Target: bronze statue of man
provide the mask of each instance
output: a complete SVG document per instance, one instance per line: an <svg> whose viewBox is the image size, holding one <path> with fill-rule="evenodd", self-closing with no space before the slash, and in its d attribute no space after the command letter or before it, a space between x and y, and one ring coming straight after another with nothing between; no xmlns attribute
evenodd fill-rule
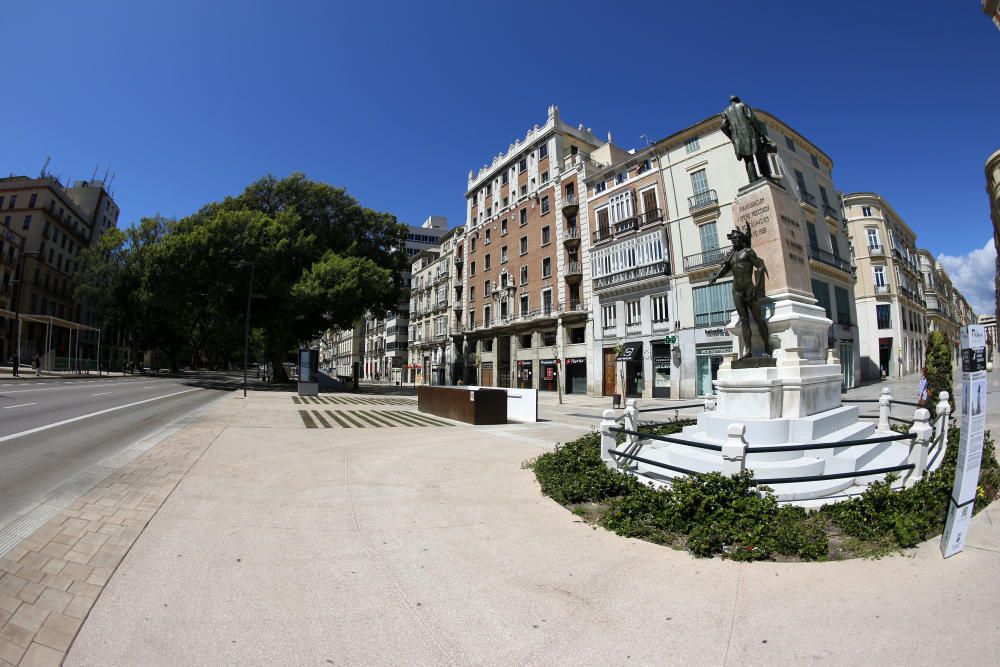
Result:
<svg viewBox="0 0 1000 667"><path fill-rule="evenodd" d="M751 247L750 227L748 222L745 230L736 229L726 236L732 241L733 248L729 255L709 282L711 286L721 277L730 272L733 276L733 301L738 314L742 332L743 349L739 359L747 359L752 356L750 319L752 315L765 347L765 356L770 356L772 351L770 344L767 325L762 316L761 301L764 295L764 279L767 272L765 264Z"/></svg>
<svg viewBox="0 0 1000 667"><path fill-rule="evenodd" d="M723 120L721 129L732 141L737 157L744 162L750 184L758 180L758 168L761 177L770 178L771 174L767 154L777 152L777 147L768 137L766 126L757 117L751 108L734 95L730 99L730 104L721 114Z"/></svg>

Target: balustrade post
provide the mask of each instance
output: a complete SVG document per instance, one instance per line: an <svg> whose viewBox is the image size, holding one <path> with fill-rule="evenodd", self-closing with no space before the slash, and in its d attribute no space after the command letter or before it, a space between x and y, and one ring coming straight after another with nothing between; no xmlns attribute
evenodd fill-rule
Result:
<svg viewBox="0 0 1000 667"><path fill-rule="evenodd" d="M911 442L907 463L915 466L904 479L904 486L911 486L922 478L927 464L930 440L934 429L930 426L930 412L924 408L917 408L914 413L914 421L908 433L917 435Z"/></svg>
<svg viewBox="0 0 1000 667"><path fill-rule="evenodd" d="M939 394L939 401L936 407L936 411L938 416L936 426L937 431L935 435L935 441L939 443L939 446L945 447L947 444L947 440L950 423L951 406L949 400L950 396L948 391L941 391Z"/></svg>
<svg viewBox="0 0 1000 667"><path fill-rule="evenodd" d="M881 396L878 400L879 406L879 419L876 431L880 433L887 433L891 431L889 419L891 408L892 398L889 387L884 387L881 392Z"/></svg>
<svg viewBox="0 0 1000 667"><path fill-rule="evenodd" d="M704 401L704 408L706 412L713 411L716 409L716 397L713 395L709 395Z"/></svg>
<svg viewBox="0 0 1000 667"><path fill-rule="evenodd" d="M626 400L626 408L624 412L624 429L638 432L639 416L637 401L633 399ZM628 445L630 450L636 447L640 436L629 434L627 438Z"/></svg>
<svg viewBox="0 0 1000 667"><path fill-rule="evenodd" d="M727 432L728 436L727 440L722 446L722 475L735 475L741 473L745 468L746 451L748 446L745 437L746 426L742 423L733 423L728 426Z"/></svg>
<svg viewBox="0 0 1000 667"><path fill-rule="evenodd" d="M609 430L617 425L613 409L606 409L603 413L603 418L600 423L599 429L601 434L601 457L605 464L613 468L618 464L609 452L616 449L616 435Z"/></svg>

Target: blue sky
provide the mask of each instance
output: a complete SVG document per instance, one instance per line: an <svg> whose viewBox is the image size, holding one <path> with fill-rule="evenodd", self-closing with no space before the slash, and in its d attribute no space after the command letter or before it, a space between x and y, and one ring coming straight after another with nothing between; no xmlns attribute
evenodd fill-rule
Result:
<svg viewBox="0 0 1000 667"><path fill-rule="evenodd" d="M9 58L1 116L8 130L0 169L35 175L48 155L51 172L66 179L87 178L110 167L125 224L154 213L181 217L269 173L281 176L296 171L345 188L365 205L393 212L403 221L418 224L429 214L447 215L452 225L462 223L467 172L487 162L557 104L568 123L581 123L627 147L644 145L641 134L658 139L722 109L731 93L780 116L833 157L835 184L843 191L877 191L887 197L931 252L960 258L982 248L991 235L984 177L984 159L1000 145L1000 92L995 69L1000 53L1000 31L980 12L978 0L958 2L567 2L563 3L238 1L104 2L13 2L4 2L4 49ZM972 276L966 295L981 282Z"/></svg>

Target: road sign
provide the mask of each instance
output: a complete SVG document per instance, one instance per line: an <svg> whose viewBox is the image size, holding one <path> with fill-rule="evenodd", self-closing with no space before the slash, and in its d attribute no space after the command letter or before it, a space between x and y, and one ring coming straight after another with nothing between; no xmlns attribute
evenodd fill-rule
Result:
<svg viewBox="0 0 1000 667"><path fill-rule="evenodd" d="M986 344L985 327L981 324L962 327L960 335L961 347L962 381L961 411L959 420L960 436L956 472L945 530L942 536L941 549L944 557L948 558L964 549L968 528L971 521L980 471L984 437L987 389L986 384Z"/></svg>

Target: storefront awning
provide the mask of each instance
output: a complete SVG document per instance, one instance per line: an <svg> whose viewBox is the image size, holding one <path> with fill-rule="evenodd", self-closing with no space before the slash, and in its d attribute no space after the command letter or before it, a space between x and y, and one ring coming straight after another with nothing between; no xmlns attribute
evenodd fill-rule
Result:
<svg viewBox="0 0 1000 667"><path fill-rule="evenodd" d="M616 358L616 362L629 362L642 360L642 342L632 342L630 343L625 343L621 352Z"/></svg>

